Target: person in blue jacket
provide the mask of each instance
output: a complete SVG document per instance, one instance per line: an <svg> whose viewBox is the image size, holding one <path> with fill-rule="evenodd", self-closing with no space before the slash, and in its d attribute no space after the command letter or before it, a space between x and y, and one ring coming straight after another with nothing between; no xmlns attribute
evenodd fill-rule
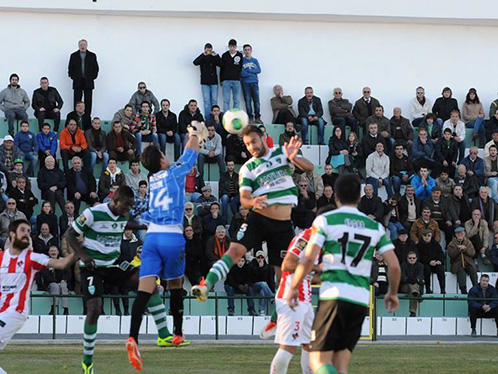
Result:
<svg viewBox="0 0 498 374"><path fill-rule="evenodd" d="M422 203L426 198L431 196L432 189L435 187L435 180L431 177L429 175L427 167L421 166L418 174L414 175L411 183L415 190L415 194Z"/></svg>
<svg viewBox="0 0 498 374"><path fill-rule="evenodd" d="M246 105L246 110L250 120L250 122L255 122L259 124L264 124L261 120L258 76L261 72L261 68L257 59L252 57L252 46L246 43L243 47L244 56L241 74L241 81L243 94ZM254 114L253 109L252 104L254 104Z"/></svg>
<svg viewBox="0 0 498 374"><path fill-rule="evenodd" d="M485 274L481 274L480 282L470 289L468 296L469 299L483 299L481 300L469 300L468 302L471 327L471 337L477 337L476 324L478 318L494 318L497 328L497 336L498 334L498 301L493 301L488 299L498 299L498 292L495 287L489 285L489 275Z"/></svg>
<svg viewBox="0 0 498 374"><path fill-rule="evenodd" d="M434 143L428 139L428 133L426 129L420 128L417 139L413 142L411 150L411 159L413 166L415 170L419 169L422 165L432 170L436 167L434 157L433 159L434 147Z"/></svg>
<svg viewBox="0 0 498 374"><path fill-rule="evenodd" d="M480 186L484 185L484 163L483 159L478 156L478 147L472 146L469 150L469 155L462 160L459 164L465 165L467 170L467 174L471 176L475 175L479 181Z"/></svg>
<svg viewBox="0 0 498 374"><path fill-rule="evenodd" d="M44 123L42 127L42 132L38 133L36 137L38 145L38 154L40 162L40 165L45 165L45 158L51 155L55 158L56 153L57 149L57 134L51 131L51 127L49 123Z"/></svg>
<svg viewBox="0 0 498 374"><path fill-rule="evenodd" d="M14 140L14 145L18 147L24 154L25 166L28 164L26 173L27 173L28 177L34 177L34 168L38 160L38 145L35 134L29 130L29 121L21 121L21 130L15 135Z"/></svg>

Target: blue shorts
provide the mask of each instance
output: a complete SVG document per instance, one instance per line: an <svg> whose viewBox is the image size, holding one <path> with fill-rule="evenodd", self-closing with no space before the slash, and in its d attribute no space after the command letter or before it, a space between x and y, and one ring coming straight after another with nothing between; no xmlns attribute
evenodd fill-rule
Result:
<svg viewBox="0 0 498 374"><path fill-rule="evenodd" d="M156 276L162 279L169 280L179 278L184 276L185 268L185 240L183 234L171 233L157 233L154 232L146 234L141 257L140 278L150 276Z"/></svg>

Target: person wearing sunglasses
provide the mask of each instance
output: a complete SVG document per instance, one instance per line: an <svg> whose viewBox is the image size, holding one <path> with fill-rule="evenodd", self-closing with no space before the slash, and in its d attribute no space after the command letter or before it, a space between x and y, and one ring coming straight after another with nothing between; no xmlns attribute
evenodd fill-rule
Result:
<svg viewBox="0 0 498 374"><path fill-rule="evenodd" d="M424 282L424 265L418 261L418 257L416 252L413 251L408 253L406 262L401 265L401 291L409 296L420 297L422 293ZM418 307L419 301L416 299L410 299L409 306L410 317L415 317ZM428 232L429 230L423 231Z"/></svg>
<svg viewBox="0 0 498 374"><path fill-rule="evenodd" d="M411 124L415 127L419 127L424 121L426 116L431 110L431 102L425 95L425 90L422 86L418 86L416 90L416 96L409 102Z"/></svg>
<svg viewBox="0 0 498 374"><path fill-rule="evenodd" d="M352 103L350 103L348 99L343 98L343 93L341 87L336 87L333 91L333 97L328 103L330 114L334 127L337 126L341 128L344 141L345 137L346 131L346 126L349 126L351 130L357 133L358 121L353 117L352 110Z"/></svg>
<svg viewBox="0 0 498 374"><path fill-rule="evenodd" d="M363 96L356 101L353 108L353 115L358 122L360 126L362 126L364 130L365 128L366 119L370 116L374 114L374 109L381 104L380 103L379 100L371 96L371 91L370 87L363 87Z"/></svg>
<svg viewBox="0 0 498 374"><path fill-rule="evenodd" d="M145 82L139 82L138 85L137 90L131 97L128 104L132 106L135 113L140 111L142 102L146 101L152 105L153 109L152 113L156 113L160 111L161 107L159 104L158 100L152 91L148 90Z"/></svg>

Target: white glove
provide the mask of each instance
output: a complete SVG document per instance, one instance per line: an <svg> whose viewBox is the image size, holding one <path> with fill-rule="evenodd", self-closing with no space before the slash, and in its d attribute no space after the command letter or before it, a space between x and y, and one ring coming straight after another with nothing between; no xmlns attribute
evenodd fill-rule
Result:
<svg viewBox="0 0 498 374"><path fill-rule="evenodd" d="M204 122L193 121L188 125L187 129L190 135L196 135L198 139L199 145L202 145L204 142L208 137L208 132Z"/></svg>

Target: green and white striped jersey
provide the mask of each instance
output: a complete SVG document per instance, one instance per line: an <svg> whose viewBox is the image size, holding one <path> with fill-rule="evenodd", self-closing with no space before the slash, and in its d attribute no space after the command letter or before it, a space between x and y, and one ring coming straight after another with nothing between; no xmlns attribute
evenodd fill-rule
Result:
<svg viewBox="0 0 498 374"><path fill-rule="evenodd" d="M97 267L105 267L114 264L119 257L121 252L120 248L122 237L129 217L116 216L112 213L108 203L86 209L72 224L73 229L79 234L84 234L83 248L95 261ZM80 265L84 266L81 261Z"/></svg>
<svg viewBox="0 0 498 374"><path fill-rule="evenodd" d="M342 207L336 210L331 211L317 217L313 223L311 237L308 245L316 244L321 247L322 272L321 276L322 282L320 290L320 300L326 300L338 299L368 307L370 299L369 291L372 262L375 249L381 254L394 249L393 245L381 224L371 219L354 207Z"/></svg>
<svg viewBox="0 0 498 374"><path fill-rule="evenodd" d="M247 161L241 168L239 172L239 191L250 190L254 197L267 195L267 200L268 206L276 204L296 206L297 202L298 190L291 176L290 162L283 152L282 147L271 148L266 156L259 158L254 157Z"/></svg>

